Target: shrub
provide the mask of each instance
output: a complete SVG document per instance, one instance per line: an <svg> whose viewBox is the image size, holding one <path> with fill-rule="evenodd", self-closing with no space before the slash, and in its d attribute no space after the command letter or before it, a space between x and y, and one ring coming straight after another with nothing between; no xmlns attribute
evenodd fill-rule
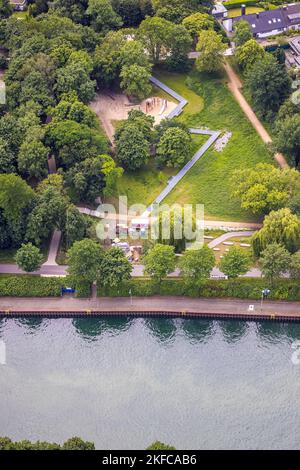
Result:
<svg viewBox="0 0 300 470"><path fill-rule="evenodd" d="M57 297L61 295L61 289L64 285L66 281L62 278L48 277L47 278L31 275L6 275L4 276L0 276L0 296L30 297Z"/></svg>

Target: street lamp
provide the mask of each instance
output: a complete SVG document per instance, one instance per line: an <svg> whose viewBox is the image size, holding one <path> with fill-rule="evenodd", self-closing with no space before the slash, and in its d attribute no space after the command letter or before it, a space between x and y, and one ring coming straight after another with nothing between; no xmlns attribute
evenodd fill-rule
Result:
<svg viewBox="0 0 300 470"><path fill-rule="evenodd" d="M133 303L132 292L131 288L129 291L130 297L130 302L132 306Z"/></svg>
<svg viewBox="0 0 300 470"><path fill-rule="evenodd" d="M261 301L260 312L262 313L263 304L264 298L268 296L269 295L271 291L268 289L264 289L260 292L262 292Z"/></svg>

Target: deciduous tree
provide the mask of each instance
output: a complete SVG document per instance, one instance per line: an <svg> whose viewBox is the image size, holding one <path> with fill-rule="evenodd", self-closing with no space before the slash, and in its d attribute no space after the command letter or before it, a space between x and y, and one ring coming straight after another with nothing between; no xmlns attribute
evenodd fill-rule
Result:
<svg viewBox="0 0 300 470"><path fill-rule="evenodd" d="M233 246L229 250L223 257L220 262L220 270L226 275L230 278L236 278L241 275L245 274L249 270L251 263L250 255L241 248Z"/></svg>
<svg viewBox="0 0 300 470"><path fill-rule="evenodd" d="M186 282L190 286L196 286L200 290L203 285L207 279L209 279L211 270L212 270L215 264L215 257L213 251L205 244L201 249L197 250L189 250L184 253L181 259L180 266L183 276Z"/></svg>
<svg viewBox="0 0 300 470"><path fill-rule="evenodd" d="M160 244L157 244L144 256L143 261L145 268L144 272L150 276L153 280L159 284L161 283L162 279L175 270L175 255L173 246L164 245Z"/></svg>
<svg viewBox="0 0 300 470"><path fill-rule="evenodd" d="M15 258L16 264L22 269L27 272L31 272L35 271L40 268L43 261L43 256L40 251L38 247L34 246L31 242L26 244L22 244L21 248L17 252Z"/></svg>
<svg viewBox="0 0 300 470"><path fill-rule="evenodd" d="M259 261L260 266L263 274L266 278L270 280L273 285L275 279L280 277L288 272L291 264L291 256L289 252L281 245L277 243L270 243L262 252Z"/></svg>
<svg viewBox="0 0 300 470"><path fill-rule="evenodd" d="M90 239L84 239L80 241L76 241L73 245L68 251L68 270L69 274L73 276L76 280L81 281L89 282L90 284L96 280L99 276L99 272L103 257L103 253L99 243Z"/></svg>
<svg viewBox="0 0 300 470"><path fill-rule="evenodd" d="M201 31L198 38L198 42L196 48L199 53L199 56L196 60L196 67L198 71L205 72L213 72L218 71L221 67L224 60L223 55L223 51L225 50L225 46L222 41L222 38L215 31L211 30Z"/></svg>

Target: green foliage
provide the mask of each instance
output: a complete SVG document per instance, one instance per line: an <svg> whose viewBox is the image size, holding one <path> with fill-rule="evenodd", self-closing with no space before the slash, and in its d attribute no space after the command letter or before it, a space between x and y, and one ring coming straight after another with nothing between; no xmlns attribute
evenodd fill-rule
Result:
<svg viewBox="0 0 300 470"><path fill-rule="evenodd" d="M290 158L295 167L298 167L300 163L300 114L295 114L294 116L288 117L282 121L278 120L276 129L276 133L274 141L276 148L279 152L282 152Z"/></svg>
<svg viewBox="0 0 300 470"><path fill-rule="evenodd" d="M215 257L213 252L206 244L199 250L189 250L184 253L182 259L181 257L180 266L181 272L186 283L190 286L196 286L200 289L210 276L211 271L215 264Z"/></svg>
<svg viewBox="0 0 300 470"><path fill-rule="evenodd" d="M272 120L282 104L290 94L291 88L291 80L284 66L280 65L274 57L270 54L266 53L263 59L258 61L247 71L245 83L250 92L255 110L265 119Z"/></svg>
<svg viewBox="0 0 300 470"><path fill-rule="evenodd" d="M59 297L61 294L61 289L65 284L66 280L54 277L44 277L25 275L0 275L0 296L27 297Z"/></svg>
<svg viewBox="0 0 300 470"><path fill-rule="evenodd" d="M191 150L191 146L192 142L190 133L189 133L182 129L177 127L169 127L162 135L158 144L156 157L157 163L160 168L164 166L181 167L186 161L190 154Z"/></svg>
<svg viewBox="0 0 300 470"><path fill-rule="evenodd" d="M70 168L75 164L87 158L95 156L107 152L107 141L103 134L98 131L87 126L71 120L65 120L63 121L54 121L48 125L46 135L46 142L53 150L56 155L61 159L62 163L66 168Z"/></svg>
<svg viewBox="0 0 300 470"><path fill-rule="evenodd" d="M98 291L98 295L102 296L121 297L129 297L130 290L133 296L149 297L158 294L163 295L211 298L232 298L260 300L262 289L271 286L265 278L238 278L237 279L219 280L209 280L204 283L200 290L196 285L187 286L183 279L171 279L163 280L159 286L155 282L150 283L148 279L132 279L115 288L105 288L99 287ZM285 279L278 279L272 287L269 297L270 300L300 300L300 287L299 280Z"/></svg>
<svg viewBox="0 0 300 470"><path fill-rule="evenodd" d="M245 274L249 269L251 265L251 260L248 253L238 247L233 246L229 250L223 257L220 262L220 270L226 275L230 278L236 278L241 275Z"/></svg>
<svg viewBox="0 0 300 470"><path fill-rule="evenodd" d="M243 45L247 42L253 38L250 26L248 22L243 20L234 23L234 40L236 47L239 47Z"/></svg>
<svg viewBox="0 0 300 470"><path fill-rule="evenodd" d="M121 63L121 53L122 47L125 43L124 35L121 30L117 32L111 31L106 36L101 44L97 46L94 55L94 74L99 87L104 86L111 87L119 76Z"/></svg>
<svg viewBox="0 0 300 470"><path fill-rule="evenodd" d="M65 224L66 212L68 205L68 201L59 190L54 187L49 185L44 191L38 194L35 200L35 205L28 217L26 236L27 240L32 241L37 245L40 245L43 240L47 240L56 228L62 230Z"/></svg>
<svg viewBox="0 0 300 470"><path fill-rule="evenodd" d="M157 244L144 256L143 261L145 268L145 273L152 277L154 281L160 284L163 278L167 276L170 273L175 270L175 260L174 247L167 245Z"/></svg>
<svg viewBox="0 0 300 470"><path fill-rule="evenodd" d="M122 249L117 247L113 247L105 252L100 266L99 275L99 282L104 286L109 286L113 287L117 286L121 284L125 281L130 279L131 276L132 266Z"/></svg>
<svg viewBox="0 0 300 470"><path fill-rule="evenodd" d="M40 441L35 442L31 442L27 440L13 442L10 438L6 437L0 437L0 450L63 450L95 450L95 447L93 443L88 441L83 441L80 437L75 437L68 439L61 447L59 444Z"/></svg>
<svg viewBox="0 0 300 470"><path fill-rule="evenodd" d="M120 75L121 80L120 85L123 91L129 96L140 101L146 97L150 94L152 88L149 81L151 75L147 68L135 64L128 66L123 66Z"/></svg>
<svg viewBox="0 0 300 470"><path fill-rule="evenodd" d="M30 178L35 178L38 180L40 180L48 175L47 161L49 152L48 148L44 146L42 142L34 139L30 141L26 139L21 146L18 156L18 168L20 173Z"/></svg>
<svg viewBox="0 0 300 470"><path fill-rule="evenodd" d="M223 57L223 52L226 46L223 44L221 36L211 29L206 31L201 31L199 34L196 49L200 54L196 61L196 68L201 72L206 72L211 73L220 70L221 67L224 60Z"/></svg>
<svg viewBox="0 0 300 470"><path fill-rule="evenodd" d="M13 11L13 7L10 1L8 0L1 0L0 3L0 19L7 18L12 15Z"/></svg>
<svg viewBox="0 0 300 470"><path fill-rule="evenodd" d="M292 255L291 259L290 270L290 274L292 278L296 279L300 279L300 250L297 251L297 252Z"/></svg>
<svg viewBox="0 0 300 470"><path fill-rule="evenodd" d="M150 59L153 64L158 64L163 58L168 58L169 64L172 64L172 60L177 60L180 58L185 57L191 45L192 41L190 36L186 29L181 25L175 25L171 22L163 18L156 16L152 17L147 17L141 24L138 31L138 37L145 47L150 55Z"/></svg>
<svg viewBox="0 0 300 470"><path fill-rule="evenodd" d="M115 137L116 145L116 155L119 162L124 168L129 170L134 171L140 168L147 163L150 156L149 145L142 132L133 124L129 124Z"/></svg>
<svg viewBox="0 0 300 470"><path fill-rule="evenodd" d="M250 39L237 48L236 53L236 58L239 65L243 70L248 69L254 65L258 61L262 60L266 54L264 48L254 39Z"/></svg>
<svg viewBox="0 0 300 470"><path fill-rule="evenodd" d="M200 31L205 30L214 29L214 21L213 17L208 14L204 13L197 12L183 19L182 23L183 25L191 35L193 37L194 41L197 41Z"/></svg>
<svg viewBox="0 0 300 470"><path fill-rule="evenodd" d="M289 271L291 263L291 255L284 247L277 243L271 243L262 251L259 259L259 263L261 268L262 274L273 284L275 279L281 278L280 277Z"/></svg>
<svg viewBox="0 0 300 470"><path fill-rule="evenodd" d="M68 263L69 265L68 270L69 274L79 281L83 281L91 283L96 280L99 276L99 271L103 257L102 250L98 242L88 239L84 239L80 241L76 241L73 245L68 251Z"/></svg>
<svg viewBox="0 0 300 470"><path fill-rule="evenodd" d="M148 56L146 55L143 44L137 40L131 40L125 42L122 46L120 50L120 63L121 67L128 67L133 65L137 65L145 68L150 71L151 67Z"/></svg>
<svg viewBox="0 0 300 470"><path fill-rule="evenodd" d="M235 171L232 178L232 196L240 201L241 207L256 214L266 214L272 210L277 210L286 206L294 197L298 193L300 186L300 175L295 169L280 169L268 164L259 164L252 168L239 169Z"/></svg>
<svg viewBox="0 0 300 470"><path fill-rule="evenodd" d="M61 99L57 106L51 109L50 112L53 121L62 121L67 120L74 121L80 124L83 124L91 128L98 128L98 120L96 114L86 105L80 101L79 101L76 92L71 92L73 93L64 94Z"/></svg>
<svg viewBox="0 0 300 470"><path fill-rule="evenodd" d="M159 441L155 441L149 447L148 446L146 450L176 450L176 448L167 444L162 443L164 442Z"/></svg>
<svg viewBox="0 0 300 470"><path fill-rule="evenodd" d="M123 21L125 27L134 27L139 25L146 15L152 16L153 12L152 1L150 0L112 0L112 4L115 10L121 17Z"/></svg>
<svg viewBox="0 0 300 470"><path fill-rule="evenodd" d="M1 138L0 139L0 173L14 173L16 169L16 161L14 153L12 151L9 146L8 142Z"/></svg>
<svg viewBox="0 0 300 470"><path fill-rule="evenodd" d="M122 21L120 17L116 13L113 8L110 0L88 0L88 7L86 11L90 21L91 26L95 29L96 32L105 33L111 30L115 29L119 29L122 25Z"/></svg>
<svg viewBox="0 0 300 470"><path fill-rule="evenodd" d="M15 221L19 219L21 215L21 211L28 205L33 198L34 194L33 190L28 186L26 182L22 180L22 178L14 174L0 174L0 206L4 211L4 213L8 220L12 220Z"/></svg>
<svg viewBox="0 0 300 470"><path fill-rule="evenodd" d="M110 195L116 187L118 179L121 177L123 171L122 168L117 167L115 161L108 155L99 155L99 156L88 158L82 162L75 165L66 173L66 179L71 188L73 189L79 200L86 201L92 203L103 193Z"/></svg>
<svg viewBox="0 0 300 470"><path fill-rule="evenodd" d="M80 438L78 437L74 437L69 439L63 444L62 449L63 450L79 450L83 451L90 450L95 450L95 447L93 443L88 441L84 441Z"/></svg>
<svg viewBox="0 0 300 470"><path fill-rule="evenodd" d="M174 206L165 211L161 210L159 214L157 226L157 242L164 245L170 245L174 247L176 253L180 253L186 249L188 244L196 241L196 223L194 217L181 207Z"/></svg>
<svg viewBox="0 0 300 470"><path fill-rule="evenodd" d="M15 260L18 266L22 269L27 272L31 272L35 271L39 269L41 265L43 260L43 256L40 251L38 247L34 246L31 242L26 244L22 244L21 248L16 252Z"/></svg>
<svg viewBox="0 0 300 470"><path fill-rule="evenodd" d="M296 215L291 213L290 209L284 208L277 211L273 211L265 217L263 227L253 235L252 242L253 250L256 256L257 256L271 244L279 244L286 248L288 251L293 252L297 251L300 247L300 218Z"/></svg>
<svg viewBox="0 0 300 470"><path fill-rule="evenodd" d="M244 0L230 0L223 2L223 4L228 10L240 7L243 5L250 6L255 6L259 3L258 2L257 0L248 0L242 1Z"/></svg>
<svg viewBox="0 0 300 470"><path fill-rule="evenodd" d="M91 224L90 220L86 217L80 213L76 207L71 204L67 209L66 215L66 219L64 229L64 238L67 249L68 248L73 245L74 242L84 239L87 235L88 229L90 228Z"/></svg>

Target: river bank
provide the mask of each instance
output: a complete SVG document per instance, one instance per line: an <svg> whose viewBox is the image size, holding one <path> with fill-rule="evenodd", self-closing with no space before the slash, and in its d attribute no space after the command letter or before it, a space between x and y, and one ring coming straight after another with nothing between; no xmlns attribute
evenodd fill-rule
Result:
<svg viewBox="0 0 300 470"><path fill-rule="evenodd" d="M169 296L155 296L151 297L134 297L130 298L118 297L97 297L89 299L67 298L26 298L4 297L0 299L0 317L34 316L73 317L80 316L143 316L189 317L198 318L214 318L256 320L300 321L300 302L270 301L264 301L262 305L260 301L229 299L205 299Z"/></svg>

